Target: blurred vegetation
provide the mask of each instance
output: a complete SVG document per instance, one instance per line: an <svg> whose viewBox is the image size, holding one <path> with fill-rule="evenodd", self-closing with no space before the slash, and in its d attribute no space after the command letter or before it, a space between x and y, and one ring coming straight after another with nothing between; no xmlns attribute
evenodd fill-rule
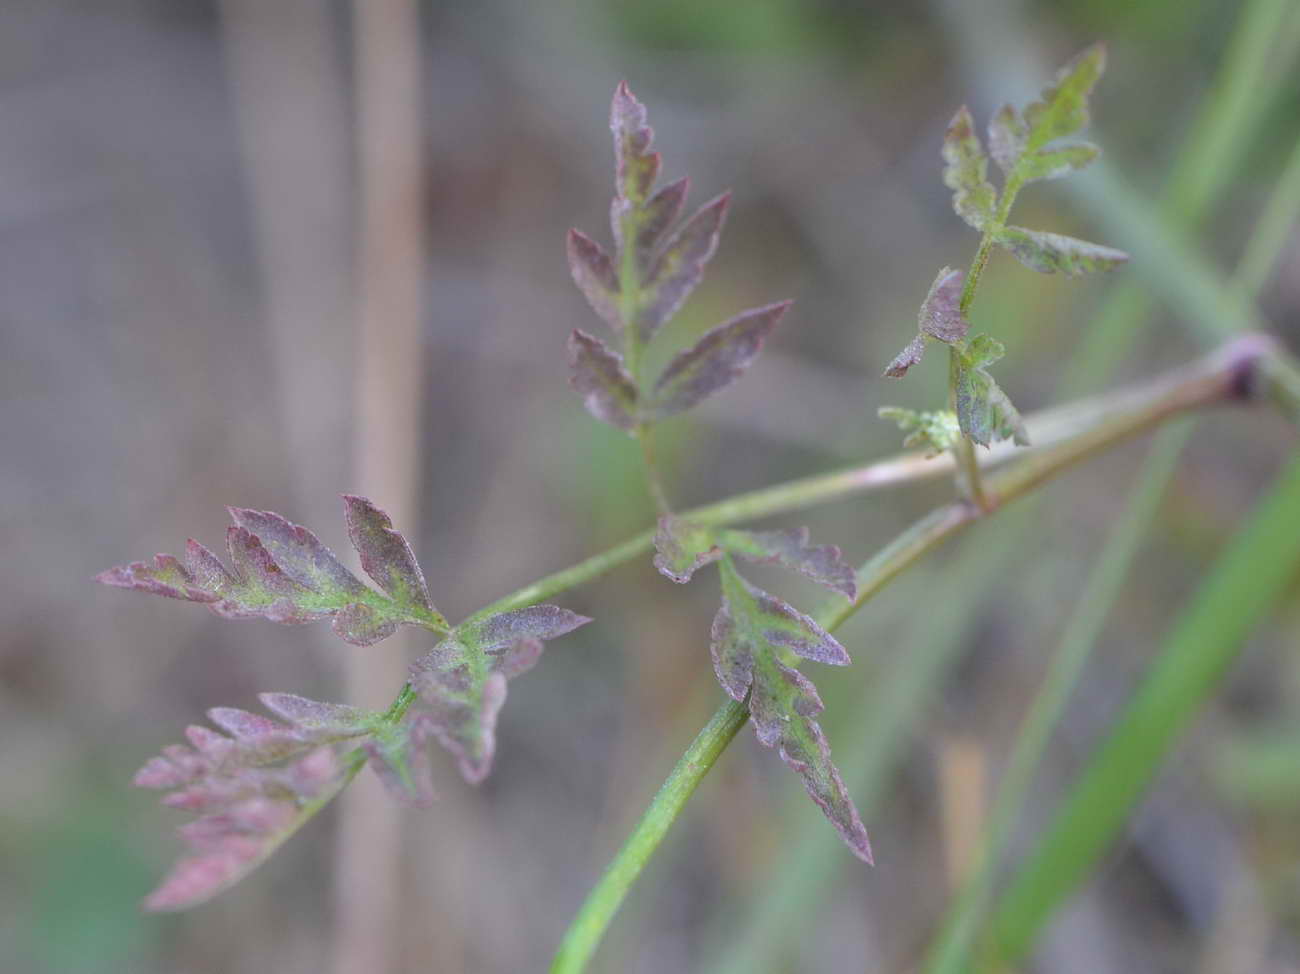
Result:
<svg viewBox="0 0 1300 974"><path fill-rule="evenodd" d="M793 297L797 304L749 378L661 438L669 479L685 505L895 449L898 435L876 407L937 402L944 377L936 366L902 387L875 378L915 328L915 310L937 268L966 261L972 244L939 179L943 126L963 101L982 121L1001 100L1025 100L1053 66L1097 38L1111 46L1091 125L1114 179L1026 191L1023 221L1081 231L1134 250L1134 263L1114 277L1062 283L995 257L974 320L1010 346L998 378L1027 412L1185 360L1203 346L1213 309L1144 256L1173 240L1198 260L1199 288L1228 280L1283 199L1271 195L1300 140L1300 10L1264 0L864 3L783 0L540 4L477 0L424 6L426 260L421 536L411 539L447 614L457 616L644 527L651 515L633 445L588 418L566 384L563 338L589 315L564 266L563 232L605 220L608 93L625 77L650 107L671 177L690 172L697 201L732 186L736 204L712 272L675 326L699 333L728 310ZM345 551L336 495L348 489L354 404L350 269L356 211L346 6L285 0L260 24L273 57L236 57L246 3L46 0L0 7L0 295L0 592L0 958L20 972L319 971L330 959L331 816L323 816L238 890L191 914L145 918L135 908L177 849L173 815L128 783L134 768L210 705L250 706L261 689L338 699L343 647L317 630L226 623L194 608L93 588L91 575L124 559L221 537L226 503L280 511ZM949 821L944 806L962 762L989 797L1148 448L1135 444L1080 470L931 558L841 631L855 666L821 678L830 741L870 828L879 866L865 870L843 851L791 776L746 738L730 748L628 903L596 965L614 972L915 970L940 927L988 803ZM645 560L577 592L564 603L597 618L511 689L494 776L477 791L461 785L448 761L434 767L443 802L404 821L403 954L408 971L538 970L584 894L689 739L718 703L705 643L717 591L665 583ZM1300 688L1300 584L1282 565L1276 609L1262 616L1093 874L1042 932L1030 970L1071 971L1300 971L1295 770ZM1167 633L1295 448L1295 428L1266 412L1226 411L1198 420L1076 680L993 879L1002 891L1145 676ZM858 560L948 495L946 484L840 502L803 519ZM1292 350L1300 346L1300 245L1292 212L1254 284L1259 314ZM1225 147L1187 156L1224 86L1256 67L1260 76L1220 109L1235 135ZM1246 17L1278 13L1258 58L1228 59ZM787 899L762 896L775 870ZM1156 243L1128 240L1134 219Z"/></svg>

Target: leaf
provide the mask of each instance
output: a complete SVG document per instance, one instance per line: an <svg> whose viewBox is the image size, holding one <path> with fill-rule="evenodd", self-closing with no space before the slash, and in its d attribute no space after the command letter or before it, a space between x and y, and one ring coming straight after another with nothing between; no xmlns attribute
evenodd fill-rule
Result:
<svg viewBox="0 0 1300 974"><path fill-rule="evenodd" d="M982 229L992 221L997 200L997 193L987 179L988 158L974 129L973 120L967 107L963 106L956 114L948 126L942 149L942 156L945 163L943 178L945 185L952 189L954 209L968 224L977 229Z"/></svg>
<svg viewBox="0 0 1300 974"><path fill-rule="evenodd" d="M857 593L856 574L852 566L843 560L841 550L835 545L810 546L808 528L800 527L773 531L751 531L729 530L718 532L718 542L730 553L758 563L777 563L853 600Z"/></svg>
<svg viewBox="0 0 1300 974"><path fill-rule="evenodd" d="M430 806L435 799L428 749L428 745L434 736L434 720L428 713L409 713L400 725L385 724L363 745L370 766L390 793L400 802L411 807L422 808Z"/></svg>
<svg viewBox="0 0 1300 974"><path fill-rule="evenodd" d="M401 605L414 606L429 613L437 612L431 601L424 576L406 539L394 528L390 517L364 497L345 494L345 517L350 541L359 554L363 570L391 597Z"/></svg>
<svg viewBox="0 0 1300 974"><path fill-rule="evenodd" d="M194 854L180 859L162 884L144 901L146 910L180 910L196 905L231 886L271 855L280 844L344 787L351 777L332 746L366 736L385 726L381 715L345 705L323 703L288 694L263 694L263 703L290 723L281 724L260 715L232 708L213 708L208 715L227 735L196 725L187 729L188 745L172 745L148 762L134 778L137 786L171 791L162 801L166 805L195 812L201 816L179 831Z"/></svg>
<svg viewBox="0 0 1300 974"><path fill-rule="evenodd" d="M621 331L623 326L619 305L620 288L616 269L611 259L597 243L577 229L570 229L567 238L567 252L570 271L574 281L594 311L616 332Z"/></svg>
<svg viewBox="0 0 1300 974"><path fill-rule="evenodd" d="M718 679L731 698L747 702L758 740L765 746L777 746L784 762L803 778L806 789L856 855L869 863L873 860L866 831L830 755L829 747L815 717L824 708L813 683L782 659L791 654L842 666L850 662L843 647L809 618L743 580L727 557L720 564L723 586L723 603L713 623L711 652Z"/></svg>
<svg viewBox="0 0 1300 974"><path fill-rule="evenodd" d="M645 200L658 177L661 161L658 152L649 152L653 139L653 131L647 123L647 109L635 98L625 80L618 85L611 104L610 127L613 135L616 161L616 192L620 198L635 204Z"/></svg>
<svg viewBox="0 0 1300 974"><path fill-rule="evenodd" d="M735 381L749 366L761 350L764 340L776 326L792 303L787 301L743 312L706 333L692 348L679 353L671 360L658 379L648 411L653 418L663 418L686 410Z"/></svg>
<svg viewBox="0 0 1300 974"><path fill-rule="evenodd" d="M635 242L637 273L643 277L649 274L656 254L669 230L678 219L689 191L690 182L689 177L683 177L662 187L647 203L639 215ZM717 237L716 231L713 238L713 246L716 247Z"/></svg>
<svg viewBox="0 0 1300 974"><path fill-rule="evenodd" d="M1017 445L1029 446L1028 434L1018 410L986 370L986 366L1000 359L1004 353L1001 344L983 334L974 338L961 358L957 374L956 389L957 418L962 432L975 443L987 447L997 439L1013 439Z"/></svg>
<svg viewBox="0 0 1300 974"><path fill-rule="evenodd" d="M1060 272L1072 276L1111 269L1128 261L1129 255L1122 251L1062 235L1043 231L1034 231L1014 226L1006 226L995 233L995 241L1010 252L1016 259L1026 266L1042 273Z"/></svg>
<svg viewBox="0 0 1300 974"><path fill-rule="evenodd" d="M544 641L563 635L591 621L587 618L553 605L537 605L466 621L429 652L410 665L410 681L431 713L429 729L456 758L462 774L469 783L480 783L489 772L495 748L496 719L507 693L507 681L532 667L541 654Z"/></svg>
<svg viewBox="0 0 1300 974"><path fill-rule="evenodd" d="M569 358L571 370L570 384L583 396L585 409L596 418L625 431L632 431L637 425L637 390L623 363L622 356L611 350L600 340L575 329L569 338Z"/></svg>
<svg viewBox="0 0 1300 974"><path fill-rule="evenodd" d="M654 564L658 571L673 581L682 584L688 582L696 570L720 558L722 554L722 548L715 543L712 530L670 515L659 517L655 540L656 554L654 558Z"/></svg>
<svg viewBox="0 0 1300 974"><path fill-rule="evenodd" d="M927 457L932 457L948 451L959 442L962 434L956 414L949 410L921 412L897 407L881 407L877 414L883 419L894 421L902 431L908 434L903 441L904 448L925 447Z"/></svg>
<svg viewBox="0 0 1300 974"><path fill-rule="evenodd" d="M889 364L884 373L884 377L903 377L910 368L920 362L924 353L926 341L925 336L918 334L909 343Z"/></svg>
<svg viewBox="0 0 1300 974"><path fill-rule="evenodd" d="M391 598L373 591L352 574L311 532L273 513L230 508L235 524L228 529L229 570L210 550L192 539L187 543L185 563L168 554L157 555L152 566L141 561L113 568L95 577L100 583L206 604L216 614L229 618L264 618L294 625L330 617L337 635L355 645L370 645L392 634L400 624L418 625L436 632L447 632L450 626L429 601L422 575L408 546L383 512L364 498L345 496L350 532L368 572L395 594Z"/></svg>
<svg viewBox="0 0 1300 974"><path fill-rule="evenodd" d="M1106 49L1104 44L1098 43L1081 52L1058 72L1054 81L1043 90L1041 100L1031 104L1025 109L1024 119L1028 129L1024 147L1029 151L1035 151L1055 139L1073 134L1085 126L1089 120L1088 97L1104 70L1106 61Z"/></svg>
<svg viewBox="0 0 1300 974"><path fill-rule="evenodd" d="M1028 137L1028 128L1019 111L1013 105L1005 104L994 115L990 121L988 133L990 153L1004 174L1010 175L1022 153Z"/></svg>
<svg viewBox="0 0 1300 974"><path fill-rule="evenodd" d="M1023 182L1056 179L1082 169L1093 162L1100 154L1099 148L1089 142L1059 147L1055 149L1046 149L1024 155L1016 169Z"/></svg>
<svg viewBox="0 0 1300 974"><path fill-rule="evenodd" d="M945 267L939 273L932 285L918 315L919 332L947 344L952 344L963 339L970 328L970 323L960 311L960 301L965 275L963 271Z"/></svg>
<svg viewBox="0 0 1300 974"><path fill-rule="evenodd" d="M647 344L663 324L672 317L703 278L704 268L716 250L730 200L730 193L723 193L699 208L655 254L640 288L640 308L637 318L639 341Z"/></svg>
<svg viewBox="0 0 1300 974"><path fill-rule="evenodd" d="M919 363L924 353L927 337L949 344L961 342L971 326L960 310L960 300L965 272L945 267L937 275L918 313L918 334L888 366L884 373L885 377L903 377L913 365Z"/></svg>

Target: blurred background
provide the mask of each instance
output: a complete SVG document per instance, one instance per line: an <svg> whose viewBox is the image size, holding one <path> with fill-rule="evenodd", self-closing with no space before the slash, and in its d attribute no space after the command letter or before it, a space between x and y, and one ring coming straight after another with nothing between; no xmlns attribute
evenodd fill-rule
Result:
<svg viewBox="0 0 1300 974"><path fill-rule="evenodd" d="M937 154L947 118L965 101L982 124L1002 100L1026 101L1064 60L1098 38L1111 45L1090 135L1107 153L1100 174L1026 190L1016 221L1127 247L1136 259L1113 276L1067 281L994 257L974 317L1010 347L998 379L1026 412L1193 358L1226 334L1165 256L1174 244L1228 280L1271 212L1275 223L1248 292L1284 343L1300 345L1300 237L1272 192L1300 137L1300 8L1266 0L817 2L278 0L6 0L0 6L0 901L2 967L17 972L541 971L583 897L689 740L721 700L706 653L717 582L672 586L643 559L555 601L596 618L511 687L493 777L472 789L438 753L439 804L422 814L389 811L366 778L235 890L182 916L143 916L137 905L179 852L178 815L129 783L137 767L213 705L252 707L263 689L385 706L419 640L353 649L318 627L226 622L196 607L93 586L95 572L197 539L219 548L228 504L280 511L349 557L338 493L368 493L410 536L437 604L452 619L644 528L652 516L633 442L590 419L567 384L566 333L600 327L569 279L562 238L571 225L605 240L612 175L608 99L622 77L649 107L668 178L690 173L697 203L731 187L735 206L710 273L673 328L679 341L744 308L789 297L797 303L749 377L661 436L671 494L681 506L894 452L900 439L875 409L940 402L945 371L929 362L904 384L876 378L914 330L916 309L939 266L967 264L978 240L952 213ZM824 726L872 834L878 866L855 862L777 758L741 731L629 898L595 964L598 971L912 971L965 868L1009 745L1149 446L1135 442L1080 469L932 556L858 615L840 634L856 665L813 674L827 703ZM1104 862L1047 929L1026 971L1300 971L1300 611L1296 586L1255 633ZM1268 412L1236 410L1205 416L1145 534L1014 834L1013 863L1138 681L1163 632L1296 441L1294 430ZM951 492L937 483L837 502L796 519L859 561ZM813 590L780 582L796 605L820 604Z"/></svg>

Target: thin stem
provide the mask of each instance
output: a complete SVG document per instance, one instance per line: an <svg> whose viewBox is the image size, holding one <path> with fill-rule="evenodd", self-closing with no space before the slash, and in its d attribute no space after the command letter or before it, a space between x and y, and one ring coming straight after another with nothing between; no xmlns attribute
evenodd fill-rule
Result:
<svg viewBox="0 0 1300 974"><path fill-rule="evenodd" d="M1251 336L1149 388L1145 400L1057 447L1029 456L988 480L999 505L1024 495L1073 466L1176 415L1213 403L1243 397L1252 383L1242 381L1271 353L1271 346ZM565 937L551 969L552 974L571 974L582 971L636 878L699 783L738 730L739 724L723 738L710 733L710 728L731 727L743 706L728 700L675 767L643 817L587 899ZM858 597L849 605L821 615L818 621L830 632L837 628L887 584L929 552L988 514L964 499L942 506L912 525L858 571ZM701 740L709 741L709 760L701 761L690 757Z"/></svg>
<svg viewBox="0 0 1300 974"><path fill-rule="evenodd" d="M648 489L659 513L665 515L670 514L671 510L659 472L653 440L653 427L649 424L641 424L636 428L635 435L640 447Z"/></svg>
<svg viewBox="0 0 1300 974"><path fill-rule="evenodd" d="M550 968L552 974L567 974L584 970L631 885L638 877L701 780L748 719L746 704L728 700L714 715L683 754L610 868L605 873L568 930Z"/></svg>

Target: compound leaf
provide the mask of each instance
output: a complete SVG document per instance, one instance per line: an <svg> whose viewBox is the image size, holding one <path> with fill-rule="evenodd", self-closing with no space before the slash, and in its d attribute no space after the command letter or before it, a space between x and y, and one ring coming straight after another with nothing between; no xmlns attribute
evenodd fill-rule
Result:
<svg viewBox="0 0 1300 974"><path fill-rule="evenodd" d="M292 834L345 786L354 773L339 760L334 747L383 731L386 726L381 715L340 704L323 703L288 694L262 694L263 703L290 723L284 724L236 708L212 708L208 716L225 734L195 724L185 731L189 745L170 745L143 767L134 778L137 786L170 791L162 800L165 805L194 812L201 817L181 827L180 834L193 853L179 860L157 889L145 900L145 908L152 911L181 910L201 903L239 881L273 853Z"/></svg>
<svg viewBox="0 0 1300 974"><path fill-rule="evenodd" d="M718 679L731 698L747 702L757 738L764 746L777 746L782 758L803 780L806 789L855 854L869 863L872 859L868 837L856 809L831 758L829 746L815 717L824 708L813 684L791 665L794 656L840 665L850 662L842 646L810 619L774 597L750 585L736 571L728 557L720 563L724 601L713 623L711 652Z"/></svg>
<svg viewBox="0 0 1300 974"><path fill-rule="evenodd" d="M668 364L656 383L653 398L648 410L650 416L659 419L687 410L733 382L742 375L759 353L766 337L774 329L792 302L786 301L743 312L706 333L693 347L677 354Z"/></svg>
<svg viewBox="0 0 1300 974"><path fill-rule="evenodd" d="M369 645L391 635L400 624L418 625L442 633L450 627L429 601L418 565L401 535L394 531L386 515L367 500L349 495L346 499L350 533L370 574L391 590L392 598L373 591L352 574L313 533L273 513L234 508L229 510L236 523L226 531L231 568L205 547L192 539L187 543L185 563L166 553L157 555L153 564L135 562L103 572L95 579L101 583L206 604L214 613L229 618L264 618L291 625L331 617L335 633L353 645Z"/></svg>
<svg viewBox="0 0 1300 974"><path fill-rule="evenodd" d="M905 448L920 447L925 449L929 458L945 452L957 444L961 438L961 431L956 413L948 410L919 412L914 410L897 407L881 407L877 412L881 418L895 422L906 435L902 443Z"/></svg>

